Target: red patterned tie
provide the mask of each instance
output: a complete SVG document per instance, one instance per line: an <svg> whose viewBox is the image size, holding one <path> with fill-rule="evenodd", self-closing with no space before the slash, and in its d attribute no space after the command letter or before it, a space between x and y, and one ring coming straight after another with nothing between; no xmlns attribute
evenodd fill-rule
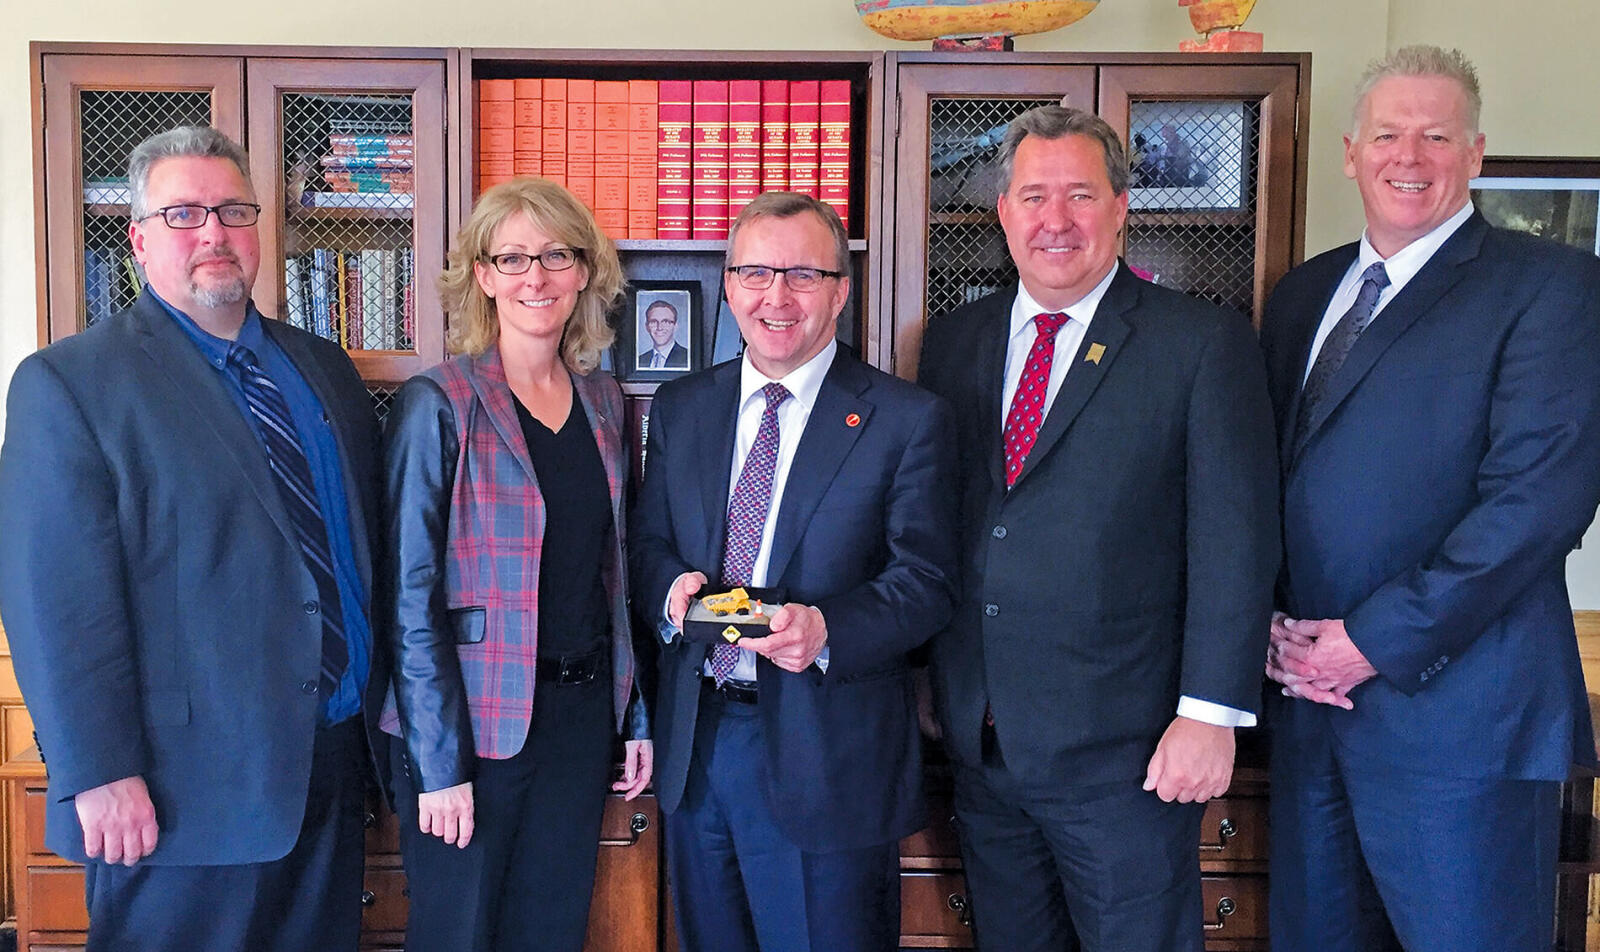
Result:
<svg viewBox="0 0 1600 952"><path fill-rule="evenodd" d="M763 388L766 405L752 446L743 464L729 503L721 581L726 586L745 585L750 583L771 501L773 480L779 447L778 408L791 394L782 384L770 383ZM713 647L710 663L715 683L719 686L730 677L742 652L735 644L720 642Z"/></svg>
<svg viewBox="0 0 1600 952"><path fill-rule="evenodd" d="M1006 484L1009 489L1014 485L1036 441L1039 429L1045 414L1045 403L1057 333L1069 318L1063 313L1038 314L1034 319L1037 336L1027 356L1023 372L1006 418L1003 433Z"/></svg>

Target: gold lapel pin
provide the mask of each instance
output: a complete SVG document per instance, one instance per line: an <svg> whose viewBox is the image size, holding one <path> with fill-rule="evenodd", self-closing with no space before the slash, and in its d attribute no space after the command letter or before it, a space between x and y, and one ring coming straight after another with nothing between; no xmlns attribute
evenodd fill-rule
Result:
<svg viewBox="0 0 1600 952"><path fill-rule="evenodd" d="M861 422L861 417L856 413L850 413L846 416L845 421L846 425L853 428L859 426Z"/></svg>
<svg viewBox="0 0 1600 952"><path fill-rule="evenodd" d="M1105 352L1105 345L1097 342L1090 345L1086 352L1085 361L1098 365Z"/></svg>

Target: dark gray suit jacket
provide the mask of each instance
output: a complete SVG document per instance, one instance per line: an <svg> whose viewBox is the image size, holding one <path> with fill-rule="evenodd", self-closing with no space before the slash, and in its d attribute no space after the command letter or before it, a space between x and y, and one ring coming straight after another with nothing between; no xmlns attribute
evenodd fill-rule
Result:
<svg viewBox="0 0 1600 952"><path fill-rule="evenodd" d="M956 758L977 764L985 705L991 705L1007 766L1027 781L1090 783L1140 777L1182 694L1252 712L1259 704L1273 578L1278 559L1277 492L1272 424L1263 368L1250 325L1242 316L1138 279L1121 264L1077 353L1055 355L1073 362L1014 489L1004 488L1002 380L1015 286L933 320L925 337L919 380L956 407L961 465L963 592L953 623L932 642L933 685L948 747Z"/></svg>
<svg viewBox="0 0 1600 952"><path fill-rule="evenodd" d="M318 595L255 434L220 379L158 301L146 293L132 308L24 359L11 381L0 464L0 610L50 776L46 844L63 857L85 860L73 795L131 774L145 777L161 829L158 848L145 862L159 865L236 864L281 858L297 839L304 812L317 712L322 616L305 611ZM370 593L372 544L367 528L375 509L377 431L369 396L346 355L333 344L269 319L264 330L293 360L332 419L341 451L357 560ZM368 697L386 687L387 672L376 637Z"/></svg>

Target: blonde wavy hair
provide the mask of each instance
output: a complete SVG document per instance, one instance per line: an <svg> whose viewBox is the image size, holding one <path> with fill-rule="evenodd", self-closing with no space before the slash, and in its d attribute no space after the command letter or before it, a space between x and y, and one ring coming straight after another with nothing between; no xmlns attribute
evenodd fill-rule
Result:
<svg viewBox="0 0 1600 952"><path fill-rule="evenodd" d="M611 346L615 335L606 318L619 301L625 281L615 245L600 229L591 212L565 188L547 179L522 177L491 187L480 196L469 218L458 233L437 286L442 306L448 316L447 348L452 354L482 355L498 340L499 324L494 300L484 293L475 276L474 264L487 261L495 231L512 215L524 213L537 229L578 252L580 265L587 269L588 281L566 323L559 352L570 370L584 375L598 366L602 351Z"/></svg>

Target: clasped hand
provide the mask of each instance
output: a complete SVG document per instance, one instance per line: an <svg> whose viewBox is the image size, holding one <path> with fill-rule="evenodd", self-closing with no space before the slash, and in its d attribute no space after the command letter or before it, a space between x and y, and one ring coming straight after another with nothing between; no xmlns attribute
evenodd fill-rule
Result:
<svg viewBox="0 0 1600 952"><path fill-rule="evenodd" d="M1272 618L1266 668L1267 676L1282 686L1282 694L1352 710L1354 704L1347 696L1351 689L1375 676L1377 672L1350 638L1342 619L1293 619L1280 612L1275 612Z"/></svg>

